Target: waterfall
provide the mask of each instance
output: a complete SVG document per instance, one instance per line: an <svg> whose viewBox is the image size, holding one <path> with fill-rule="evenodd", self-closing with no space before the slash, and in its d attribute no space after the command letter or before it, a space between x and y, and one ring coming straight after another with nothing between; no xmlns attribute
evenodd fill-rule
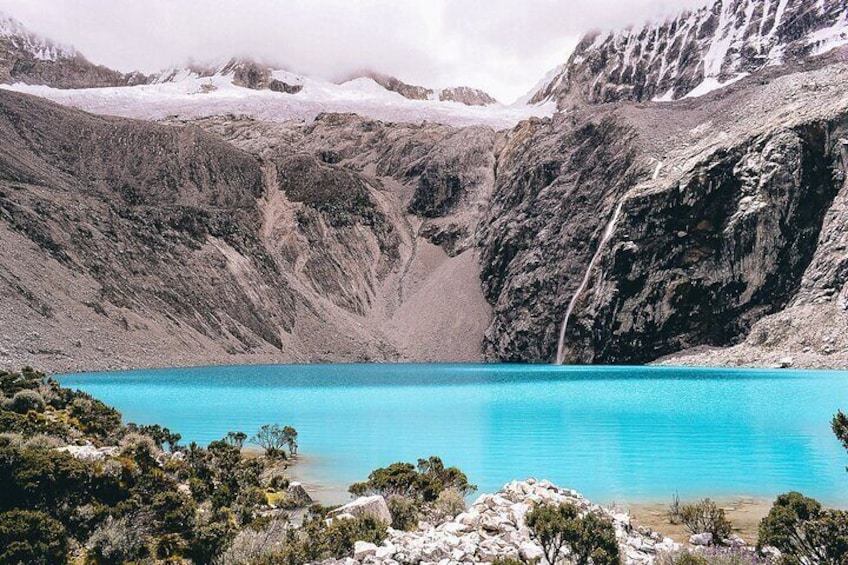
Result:
<svg viewBox="0 0 848 565"><path fill-rule="evenodd" d="M617 205L610 220L606 226L605 230L596 250L588 266L581 283L575 292L569 304L564 317L560 332L557 351L556 364L563 365L564 344L568 322L579 298L588 284L591 276L592 271L613 231L617 222L626 199L623 197Z"/></svg>

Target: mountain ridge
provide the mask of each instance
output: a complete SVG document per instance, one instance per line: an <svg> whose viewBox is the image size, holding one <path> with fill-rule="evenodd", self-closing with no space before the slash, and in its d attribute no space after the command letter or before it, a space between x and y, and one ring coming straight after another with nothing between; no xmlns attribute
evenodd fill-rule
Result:
<svg viewBox="0 0 848 565"><path fill-rule="evenodd" d="M641 101L649 100L668 101L705 94L768 67L805 59L848 44L848 5L840 0L718 0L704 8L683 13L676 18L616 32L592 32L582 39L564 67L531 97L531 104L553 99L563 104L566 99L576 97L591 103L608 103L622 100Z"/></svg>

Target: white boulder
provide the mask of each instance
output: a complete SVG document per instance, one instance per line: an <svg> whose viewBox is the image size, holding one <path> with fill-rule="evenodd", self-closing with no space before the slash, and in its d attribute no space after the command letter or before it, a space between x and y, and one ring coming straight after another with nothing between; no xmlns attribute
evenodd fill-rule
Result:
<svg viewBox="0 0 848 565"><path fill-rule="evenodd" d="M358 518L367 516L385 524L391 524L392 520L391 514L385 499L379 495L373 496L361 497L347 504L328 513L328 518L334 518L342 514L348 514Z"/></svg>

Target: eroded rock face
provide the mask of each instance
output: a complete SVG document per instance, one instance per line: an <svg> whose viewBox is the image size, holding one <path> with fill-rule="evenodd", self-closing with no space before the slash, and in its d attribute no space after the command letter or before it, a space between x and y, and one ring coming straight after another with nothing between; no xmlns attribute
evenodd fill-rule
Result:
<svg viewBox="0 0 848 565"><path fill-rule="evenodd" d="M495 309L494 319L486 334L486 352L490 358L508 361L549 361L555 355L560 320L594 250L592 244L603 230L605 221L619 198L634 185L641 171L633 141L634 132L615 118L581 120L577 117L563 117L550 121L531 122L512 132L500 154L498 164L499 174L488 213L481 228L483 289Z"/></svg>
<svg viewBox="0 0 848 565"><path fill-rule="evenodd" d="M848 120L829 123L815 123L760 136L727 152L717 152L694 167L679 183L651 193L628 198L616 232L574 324L568 332L570 361L615 363L650 361L666 354L698 345L727 346L748 333L754 320L784 309L796 294L817 250L824 219L843 183L834 180L843 163L834 142L844 133Z"/></svg>
<svg viewBox="0 0 848 565"><path fill-rule="evenodd" d="M440 89L433 89L420 86L411 85L400 80L395 77L371 71L363 71L355 74L351 78L365 77L373 80L387 90L398 93L406 98L414 100L436 100L455 102L471 106L485 106L497 103L497 100L482 90L463 86Z"/></svg>
<svg viewBox="0 0 848 565"><path fill-rule="evenodd" d="M513 481L496 493L481 495L468 510L442 523L410 532L389 530L389 537L380 547L362 546L353 560L324 562L328 565L334 563L385 565L403 563L439 563L443 565L457 565L465 563L490 563L498 560L513 559L531 560L542 557L542 550L531 534L525 523L526 514L535 506L541 504L573 504L583 513L595 513L613 522L624 565L651 565L664 553L679 550L680 546L671 540L647 529L634 527L626 513L615 512L592 503L575 491L560 488L547 481L528 480L524 481Z"/></svg>

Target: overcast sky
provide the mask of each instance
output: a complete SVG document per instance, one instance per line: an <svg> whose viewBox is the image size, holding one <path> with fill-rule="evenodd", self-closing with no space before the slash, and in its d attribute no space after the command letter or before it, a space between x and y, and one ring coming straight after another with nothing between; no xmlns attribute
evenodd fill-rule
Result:
<svg viewBox="0 0 848 565"><path fill-rule="evenodd" d="M0 11L17 18L33 30L80 49L91 61L124 71L139 70L148 73L189 60L208 61L236 55L250 55L299 72L331 78L365 67L397 76L407 82L429 86L468 85L484 89L502 101L510 102L533 87L548 70L564 61L582 33L594 28L619 28L706 4L707 0L0 0Z"/></svg>

